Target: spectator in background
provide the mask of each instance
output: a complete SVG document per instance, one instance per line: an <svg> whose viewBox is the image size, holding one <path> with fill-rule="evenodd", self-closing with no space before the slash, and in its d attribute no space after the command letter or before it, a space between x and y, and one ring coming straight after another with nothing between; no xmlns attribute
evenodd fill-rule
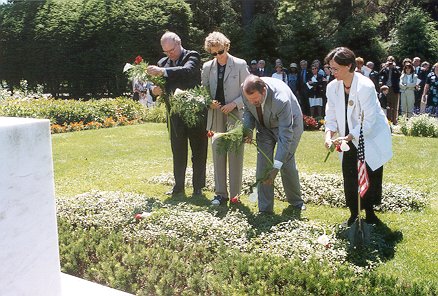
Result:
<svg viewBox="0 0 438 296"><path fill-rule="evenodd" d="M387 96L388 102L388 118L393 124L397 124L397 120L398 116L400 100L400 79L401 73L400 69L396 65L393 56L388 56L386 63L379 73L380 79L379 83L382 85L387 85L389 88L389 92Z"/></svg>
<svg viewBox="0 0 438 296"><path fill-rule="evenodd" d="M418 109L418 113L424 113L426 108L426 102L425 100L423 104L421 99L424 91L424 89L426 82L427 77L430 72L430 63L426 61L424 61L421 65L420 71L418 75L417 75L419 82L417 89L418 89L417 92L420 93L420 98L418 102L416 100L415 107L417 111Z"/></svg>
<svg viewBox="0 0 438 296"><path fill-rule="evenodd" d="M290 65L288 77L288 84L291 89L296 97L298 98L297 86L298 82L298 68L296 63L291 63Z"/></svg>
<svg viewBox="0 0 438 296"><path fill-rule="evenodd" d="M363 69L364 67L364 59L361 57L356 57L356 65L355 72L357 72L362 74L366 76Z"/></svg>
<svg viewBox="0 0 438 296"><path fill-rule="evenodd" d="M380 92L378 96L380 104L381 107L386 117L387 113L387 96L389 91L389 87L385 85L382 85L380 88Z"/></svg>
<svg viewBox="0 0 438 296"><path fill-rule="evenodd" d="M412 64L408 62L406 62L403 68L402 74L400 78L400 93L401 109L401 113L408 117L412 116L414 111L415 95L415 91L417 84L417 76L414 72L414 68Z"/></svg>
<svg viewBox="0 0 438 296"><path fill-rule="evenodd" d="M256 75L260 77L270 76L269 75L269 74L265 67L266 67L266 63L265 60L259 60L258 65L258 70Z"/></svg>
<svg viewBox="0 0 438 296"><path fill-rule="evenodd" d="M323 76L318 73L319 69L317 64L313 64L311 69L312 75L308 79L307 85L309 89L308 93L309 95L309 99L310 115L315 118L316 117L322 116L323 96Z"/></svg>
<svg viewBox="0 0 438 296"><path fill-rule="evenodd" d="M307 115L311 114L310 113L308 102L308 89L307 85L308 77L312 77L310 71L308 71L307 66L308 64L306 60L302 60L300 63L300 70L298 74L297 93L298 91L299 97L298 97L302 110L303 114Z"/></svg>
<svg viewBox="0 0 438 296"><path fill-rule="evenodd" d="M414 72L417 76L418 75L421 69L421 59L418 57L414 57L412 63L414 68Z"/></svg>
<svg viewBox="0 0 438 296"><path fill-rule="evenodd" d="M412 60L409 58L404 58L402 62L402 68L403 68L405 64L410 63L408 64L412 64Z"/></svg>
<svg viewBox="0 0 438 296"><path fill-rule="evenodd" d="M257 64L258 64L256 60L252 60L250 63L250 65L249 72L254 75L257 75L258 71L258 67Z"/></svg>
<svg viewBox="0 0 438 296"><path fill-rule="evenodd" d="M325 109L327 101L326 92L326 90L328 83L335 79L334 78L333 74L332 76L330 65L329 64L325 64L323 69L324 69L323 83L322 96L323 100L322 115L320 116L325 116Z"/></svg>
<svg viewBox="0 0 438 296"><path fill-rule="evenodd" d="M376 71L374 69L375 66L373 62L369 61L366 64L366 68L368 68L367 73L368 71L368 76L373 82L375 86L377 92L378 90L379 92L379 73Z"/></svg>
<svg viewBox="0 0 438 296"><path fill-rule="evenodd" d="M312 62L312 66L316 66L318 69L318 74L322 76L324 76L324 72L322 68L321 67L321 62L317 59L316 59Z"/></svg>
<svg viewBox="0 0 438 296"><path fill-rule="evenodd" d="M287 79L287 75L284 70L282 64L276 64L275 69L277 71L272 74L272 78L275 78L280 80L287 84L288 83Z"/></svg>
<svg viewBox="0 0 438 296"><path fill-rule="evenodd" d="M414 57L412 61L413 61L412 64L414 68L414 72L417 76L417 84L416 88L414 92L415 99L414 106L414 113L418 114L422 94L419 89L420 89L419 85L421 82L419 76L419 74L421 70L421 59L418 57Z"/></svg>
<svg viewBox="0 0 438 296"><path fill-rule="evenodd" d="M426 104L426 112L434 116L438 116L438 63L435 63L433 67L433 71L432 72L428 74L425 85L422 99Z"/></svg>

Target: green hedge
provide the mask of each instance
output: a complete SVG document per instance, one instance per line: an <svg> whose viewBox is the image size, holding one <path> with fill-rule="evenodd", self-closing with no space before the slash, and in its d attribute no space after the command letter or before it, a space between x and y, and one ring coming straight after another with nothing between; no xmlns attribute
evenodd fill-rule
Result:
<svg viewBox="0 0 438 296"><path fill-rule="evenodd" d="M119 97L114 99L104 99L84 101L78 100L42 99L33 99L27 100L13 99L5 100L0 103L0 115L5 116L21 117L44 118L49 119L52 124L67 124L77 122L82 122L85 124L92 122L104 123L105 119L111 117L115 119L125 117L129 120L145 120L147 112L142 105L128 98L123 97Z"/></svg>
<svg viewBox="0 0 438 296"><path fill-rule="evenodd" d="M162 237L147 245L140 240L126 240L121 231L114 231L97 228L85 229L74 226L60 218L59 223L59 239L62 270L67 273L138 295L416 295L435 295L438 291L426 284L410 284L402 283L396 279L371 272L366 272L360 275L340 264L335 270L324 262L311 261L305 264L299 260L291 260L275 255L243 253L229 248L210 249L202 244L187 244L180 240Z"/></svg>
<svg viewBox="0 0 438 296"><path fill-rule="evenodd" d="M214 209L208 209L184 203L170 204L133 193L113 192L90 192L71 197L58 198L57 203L61 264L63 272L139 295L435 295L438 288L431 283L405 282L377 273L374 267L391 258L398 238L382 229L372 229L372 244L365 249L348 248L347 243L333 227L320 223L294 219L290 216L255 216L244 212L244 208L234 207L221 214ZM323 233L329 237L329 244L319 242L319 236ZM134 219L135 213L146 215L140 220Z"/></svg>

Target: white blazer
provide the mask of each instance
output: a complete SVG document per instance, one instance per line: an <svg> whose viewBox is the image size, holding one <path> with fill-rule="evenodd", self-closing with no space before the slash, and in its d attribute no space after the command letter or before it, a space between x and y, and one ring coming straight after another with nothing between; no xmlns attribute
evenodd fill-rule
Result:
<svg viewBox="0 0 438 296"><path fill-rule="evenodd" d="M340 136L345 136L345 118L347 118L350 133L354 137L352 141L357 148L360 133L361 121L361 116L363 111L363 132L365 148L365 161L373 171L377 169L391 159L392 155L392 143L390 127L383 111L380 106L373 82L367 77L359 73L355 72L350 90L347 109L347 116L345 116L345 96L343 82L342 80L334 80L327 85L326 94L327 98L325 122L325 129L333 132L337 132ZM342 160L342 152L340 156Z"/></svg>

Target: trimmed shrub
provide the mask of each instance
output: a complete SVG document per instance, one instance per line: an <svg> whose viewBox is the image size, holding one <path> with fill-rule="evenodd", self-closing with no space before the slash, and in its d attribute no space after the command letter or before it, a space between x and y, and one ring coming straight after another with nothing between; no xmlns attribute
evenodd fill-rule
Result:
<svg viewBox="0 0 438 296"><path fill-rule="evenodd" d="M224 216L216 212L184 204L177 205L165 204L156 200L135 194L115 192L92 192L69 198L58 198L59 240L62 271L138 295L369 295L433 295L437 293L436 287L426 283L406 283L355 265L354 257L361 257L365 267L377 264L389 242L373 231L375 244L371 250L353 250L345 248L346 244L333 233L327 232L333 245L323 245L315 239L323 232L324 225L296 220L278 223L275 217L257 217L264 220L251 221L251 215L246 216L232 209ZM264 223L273 226L257 234L253 231L254 227ZM133 214L140 211L151 213L146 219L135 220ZM337 253L339 257L330 256Z"/></svg>
<svg viewBox="0 0 438 296"><path fill-rule="evenodd" d="M49 119L51 124L64 125L69 125L74 123L79 124L86 125L92 122L104 124L107 118L113 118L114 121L145 121L147 112L145 107L129 98L123 97L118 97L114 99L104 99L84 101L78 100L42 99L32 99L28 100L14 99L3 100L0 106L0 116L22 117L41 118Z"/></svg>
<svg viewBox="0 0 438 296"><path fill-rule="evenodd" d="M422 115L417 115L410 118L402 117L399 118L399 123L400 129L403 134L407 136L428 137L438 137L438 118L432 117L427 114L420 114Z"/></svg>

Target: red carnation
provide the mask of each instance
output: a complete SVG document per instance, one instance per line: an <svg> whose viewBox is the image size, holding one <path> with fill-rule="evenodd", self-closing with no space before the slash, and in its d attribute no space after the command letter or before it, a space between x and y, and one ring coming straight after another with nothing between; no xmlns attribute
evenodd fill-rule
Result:
<svg viewBox="0 0 438 296"><path fill-rule="evenodd" d="M137 220L141 220L142 218L142 214L138 213L135 215L135 219Z"/></svg>
<svg viewBox="0 0 438 296"><path fill-rule="evenodd" d="M336 145L336 151L338 152L342 152L341 146L340 145Z"/></svg>
<svg viewBox="0 0 438 296"><path fill-rule="evenodd" d="M214 136L214 132L210 130L207 132L207 134L208 138L212 138Z"/></svg>
<svg viewBox="0 0 438 296"><path fill-rule="evenodd" d="M231 197L230 202L233 204L237 204L239 201L238 196L236 196L232 198Z"/></svg>
<svg viewBox="0 0 438 296"><path fill-rule="evenodd" d="M134 63L137 64L141 63L143 60L143 59L139 54L135 59Z"/></svg>

